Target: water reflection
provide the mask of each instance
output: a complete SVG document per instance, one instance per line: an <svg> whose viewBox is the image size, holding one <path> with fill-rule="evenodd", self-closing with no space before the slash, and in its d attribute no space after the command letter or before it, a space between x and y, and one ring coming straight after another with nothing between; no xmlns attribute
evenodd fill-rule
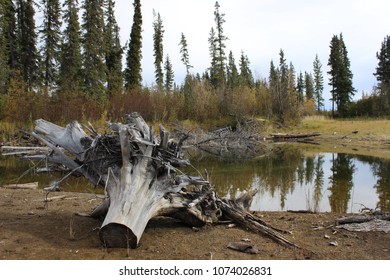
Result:
<svg viewBox="0 0 390 280"><path fill-rule="evenodd" d="M38 182L41 189L49 185L52 181L61 179L65 174L55 172L49 173L35 173L35 167L39 165L41 168L44 162L39 163L26 160L24 160L17 157L7 156L0 156L0 185L6 184L23 183L34 182ZM69 176L64 182L60 188L66 191L75 192L102 193L104 191L94 188L85 178L81 177L75 177Z"/></svg>
<svg viewBox="0 0 390 280"><path fill-rule="evenodd" d="M317 212L334 212L338 213L359 212L364 206L373 209L378 208L385 211L390 211L390 161L374 157L344 154L340 153L320 153L310 154L295 146L276 146L273 152L265 157L250 161L222 160L216 157L206 156L200 153L189 152L190 159L197 170L207 169L212 182L216 187L219 195L233 197L244 190L255 188L260 192L255 196L252 206L252 210L272 211L289 210L309 210ZM12 157L0 157L0 185L9 183L38 181L42 188L46 186L52 181L64 175L55 173L45 174L35 174L32 162L22 160ZM83 178L74 178L70 177L61 188L66 191L93 192L103 192L94 188ZM23 178L19 179L25 170L31 170ZM187 172L198 173L193 169L188 169Z"/></svg>
<svg viewBox="0 0 390 280"><path fill-rule="evenodd" d="M286 147L277 147L269 156L249 162L222 161L216 158L201 158L193 157L192 161L199 171L208 168L212 182L217 188L218 194L222 196L227 195L231 197L244 190L255 188L259 190L253 202L252 210L308 210L318 212L330 211L335 213L358 212L365 207L373 209L377 207L385 211L390 211L390 161L373 157L331 153L320 153L308 155L300 148L292 146Z"/></svg>

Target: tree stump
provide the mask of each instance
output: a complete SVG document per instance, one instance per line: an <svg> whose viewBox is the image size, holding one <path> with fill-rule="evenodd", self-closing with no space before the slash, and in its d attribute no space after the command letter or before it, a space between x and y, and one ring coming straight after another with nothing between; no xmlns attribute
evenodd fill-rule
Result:
<svg viewBox="0 0 390 280"><path fill-rule="evenodd" d="M198 227L210 223L219 223L222 217L228 217L244 227L265 235L286 246L297 247L272 228L247 211L255 192L244 193L241 197L230 201L218 198L211 184L201 174L195 177L184 174L179 168L189 164L183 156L182 149L183 139L176 140L170 139L170 134L160 125L159 137L155 136L153 130L138 113L132 113L124 117L124 123L109 123L110 134L99 135L92 127L87 127L92 135L87 135L78 122L72 122L64 128L43 120L37 120L35 130L30 134L50 148L50 152L33 158L44 158L57 165L65 166L71 174L80 174L85 177L95 185L104 187L106 191L106 197L101 205L92 212L91 217L105 217L99 233L102 244L107 247L118 247L137 248L146 226L150 219L157 216L167 216L179 219L190 226ZM53 184L59 184L62 180Z"/></svg>

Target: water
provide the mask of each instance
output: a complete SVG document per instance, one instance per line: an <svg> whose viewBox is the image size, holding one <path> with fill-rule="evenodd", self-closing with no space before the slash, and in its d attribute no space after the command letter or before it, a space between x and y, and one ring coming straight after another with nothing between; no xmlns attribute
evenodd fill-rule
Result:
<svg viewBox="0 0 390 280"><path fill-rule="evenodd" d="M251 209L262 211L307 210L319 212L352 213L360 212L366 207L370 209L378 208L385 211L390 211L390 160L374 157L354 155L339 153L308 153L300 148L292 146L286 147L280 147L276 146L273 152L267 156L254 160L248 161L226 160L202 154L191 155L191 161L198 171L207 169L212 183L216 188L218 195L223 196L234 197L244 190L254 188L259 191L254 198ZM34 163L13 157L0 157L0 184L18 183L37 181L42 188L48 185L51 181L60 179L64 175L53 173L37 174L33 172ZM60 188L66 191L91 192L103 192L95 189L83 178L69 177ZM197 174L192 168L185 171ZM27 171L21 179L23 172Z"/></svg>
<svg viewBox="0 0 390 280"><path fill-rule="evenodd" d="M194 157L192 163L200 170L207 168L212 183L216 186L219 195L233 197L237 196L240 192L254 188L258 190L252 204L252 210L263 211L305 210L319 212L352 213L360 212L366 208L373 209L377 208L386 211L390 211L390 161L374 157L354 155L339 153L314 153L308 154L299 147L276 147L271 155L255 160L243 162L221 160L216 158L204 157Z"/></svg>
<svg viewBox="0 0 390 280"><path fill-rule="evenodd" d="M51 182L62 179L66 174L54 172L50 173L35 173L35 166L43 167L45 162L38 162L20 159L21 158L10 156L0 156L0 185L7 184L38 182L40 189L49 186ZM67 191L93 193L101 193L104 191L94 188L84 177L75 177L69 176L61 185L61 190Z"/></svg>

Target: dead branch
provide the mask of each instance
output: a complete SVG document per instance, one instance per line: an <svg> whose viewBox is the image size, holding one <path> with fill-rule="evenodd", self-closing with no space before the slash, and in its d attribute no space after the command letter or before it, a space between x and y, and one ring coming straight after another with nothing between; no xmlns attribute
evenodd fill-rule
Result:
<svg viewBox="0 0 390 280"><path fill-rule="evenodd" d="M170 134L163 126L159 127L159 138L138 113L132 113L125 116L124 123L109 123L110 134L100 135L92 128L88 129L91 135L86 134L79 123L73 121L64 128L43 120L37 120L35 130L30 134L51 150L36 156L37 160L44 158L54 165L61 165L69 171L68 175L81 174L96 186L104 187L107 194L101 205L92 212L91 216L104 218L99 234L102 243L108 247L126 247L136 248L147 224L150 219L157 216L169 216L180 220L192 227L198 227L208 224L218 223L226 217L241 226L266 236L285 246L298 248L281 234L286 232L275 228L248 212L255 191L244 194L235 200L226 200L218 197L207 178L189 176L180 171L180 168L191 163L183 157L182 145L187 135L178 141L171 139ZM240 145L248 145L256 142L252 136L237 128L235 141ZM57 182L58 186L63 180Z"/></svg>

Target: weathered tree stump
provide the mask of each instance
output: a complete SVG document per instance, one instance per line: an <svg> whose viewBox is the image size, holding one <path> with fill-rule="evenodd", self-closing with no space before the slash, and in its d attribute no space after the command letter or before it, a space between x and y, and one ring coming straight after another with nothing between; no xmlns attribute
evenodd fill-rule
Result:
<svg viewBox="0 0 390 280"><path fill-rule="evenodd" d="M183 157L182 150L183 138L177 141L170 139L170 134L161 125L159 137L155 136L153 131L138 113L133 113L125 116L124 123L109 123L110 134L100 135L91 127L87 127L91 135L86 134L79 123L75 122L71 123L64 128L43 120L37 120L35 131L30 134L50 148L48 153L34 156L34 158L44 158L57 165L63 165L69 170L70 174L81 174L95 185L103 186L106 191L106 197L101 205L92 212L91 217L105 217L98 236L106 247L137 247L147 224L152 217L159 216L169 216L180 220L189 225L198 227L210 223L218 223L222 217L226 217L239 224L256 232L261 233L286 246L293 247L298 247L290 242L274 229L247 211L255 191L247 193L237 199L229 201L218 198L210 183L201 176L191 177L181 172L179 168L189 164ZM62 181L52 184L53 188Z"/></svg>

